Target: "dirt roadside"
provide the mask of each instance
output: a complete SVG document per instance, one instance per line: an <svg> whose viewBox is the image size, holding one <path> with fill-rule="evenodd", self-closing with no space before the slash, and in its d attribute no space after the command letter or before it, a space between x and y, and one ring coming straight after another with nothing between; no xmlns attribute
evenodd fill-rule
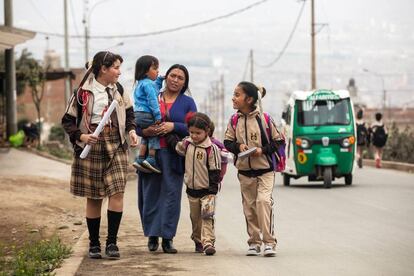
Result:
<svg viewBox="0 0 414 276"><path fill-rule="evenodd" d="M25 241L44 239L57 235L67 246L75 244L86 228L84 220L85 199L71 196L69 189L70 166L62 162L42 157L27 151L5 148L0 148L0 155L0 239L0 243L4 246L18 245Z"/></svg>
<svg viewBox="0 0 414 276"><path fill-rule="evenodd" d="M85 203L84 199L71 196L68 190L68 182L47 177L35 176L14 176L0 175L0 186L2 191L0 194L0 227L0 241L4 246L19 245L24 241L44 239L49 238L56 234L66 245L73 245L77 241L85 229L84 214Z"/></svg>

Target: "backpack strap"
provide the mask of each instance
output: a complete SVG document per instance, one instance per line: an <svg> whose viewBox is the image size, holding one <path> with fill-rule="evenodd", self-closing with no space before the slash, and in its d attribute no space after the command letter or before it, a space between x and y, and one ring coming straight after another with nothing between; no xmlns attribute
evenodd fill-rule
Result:
<svg viewBox="0 0 414 276"><path fill-rule="evenodd" d="M79 129L79 127L82 116L82 114L86 112L87 107L83 104L86 103L88 101L88 97L87 92L80 87L74 90L75 101L76 100L77 102L77 120L76 124ZM123 96L124 90L123 86L118 82L116 83L117 91L121 94L119 95ZM80 95L77 94L79 91Z"/></svg>
<svg viewBox="0 0 414 276"><path fill-rule="evenodd" d="M236 129L237 124L239 117L240 116L236 113L234 113L231 117L231 124L234 130Z"/></svg>
<svg viewBox="0 0 414 276"><path fill-rule="evenodd" d="M121 96L123 96L124 90L123 86L118 82L116 84L117 89Z"/></svg>
<svg viewBox="0 0 414 276"><path fill-rule="evenodd" d="M265 118L266 126L266 131L269 141L271 140L271 134L270 123L271 119L269 114L265 112L263 112L264 118Z"/></svg>

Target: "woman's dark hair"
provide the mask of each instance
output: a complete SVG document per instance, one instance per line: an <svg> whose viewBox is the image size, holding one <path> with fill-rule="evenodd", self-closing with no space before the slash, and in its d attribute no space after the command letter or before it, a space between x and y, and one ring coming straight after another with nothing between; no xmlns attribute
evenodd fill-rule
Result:
<svg viewBox="0 0 414 276"><path fill-rule="evenodd" d="M211 123L212 123L210 119L206 114L199 112L194 112L196 113L191 113L188 115L186 119L188 128L192 126L206 131L209 133L210 131Z"/></svg>
<svg viewBox="0 0 414 276"><path fill-rule="evenodd" d="M361 109L359 109L356 115L357 119L362 119L363 117L363 110Z"/></svg>
<svg viewBox="0 0 414 276"><path fill-rule="evenodd" d="M165 75L165 78L167 78L170 72L174 69L179 69L183 71L185 76L185 80L184 85L180 92L180 93L184 93L187 89L189 84L189 74L187 69L184 65L178 64L174 64L168 69Z"/></svg>
<svg viewBox="0 0 414 276"><path fill-rule="evenodd" d="M378 113L375 114L375 117L377 121L380 121L382 118L382 114L378 112Z"/></svg>
<svg viewBox="0 0 414 276"><path fill-rule="evenodd" d="M136 62L135 69L135 80L137 81L141 80L145 78L147 73L151 67L153 65L157 67L159 66L159 62L157 58L153 56L149 55L143 55L145 56L141 56Z"/></svg>
<svg viewBox="0 0 414 276"><path fill-rule="evenodd" d="M97 53L96 53L93 59L92 64L92 71L95 76L95 78L99 76L98 75L102 66L104 66L108 68L112 66L116 60L118 60L122 63L123 62L123 58L119 55L108 51L101 51ZM85 67L88 68L89 63L86 63Z"/></svg>
<svg viewBox="0 0 414 276"><path fill-rule="evenodd" d="M258 91L259 93L260 91L262 99L266 94L266 89L263 87L258 87L254 84L250 82L244 81L243 81L238 84L238 85L245 93L248 97L252 97L253 98L253 102L252 105L254 106L256 103L258 99Z"/></svg>

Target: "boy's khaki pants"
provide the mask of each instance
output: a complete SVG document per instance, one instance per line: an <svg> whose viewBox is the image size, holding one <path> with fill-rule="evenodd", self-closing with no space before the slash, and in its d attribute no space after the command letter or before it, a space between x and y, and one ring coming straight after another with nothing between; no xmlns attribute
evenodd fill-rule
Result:
<svg viewBox="0 0 414 276"><path fill-rule="evenodd" d="M195 242L201 243L204 249L208 244L214 246L215 241L214 224L214 216L207 218L202 218L202 215L201 215L203 207L206 206L209 197L213 196L215 201L215 195L208 195L201 198L195 198L188 195L190 210L190 216L192 224L192 232L191 239Z"/></svg>
<svg viewBox="0 0 414 276"><path fill-rule="evenodd" d="M275 246L277 242L274 232L274 225L273 202L272 194L275 177L275 172L269 172L257 177L248 177L238 174L241 187L242 201L243 209L247 224L247 231L249 236L248 243L250 245L261 245L263 243L270 245ZM262 234L263 238L259 235Z"/></svg>

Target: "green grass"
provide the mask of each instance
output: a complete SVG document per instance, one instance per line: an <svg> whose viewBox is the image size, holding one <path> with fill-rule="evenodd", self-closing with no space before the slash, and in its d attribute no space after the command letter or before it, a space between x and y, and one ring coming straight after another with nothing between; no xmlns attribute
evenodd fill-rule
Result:
<svg viewBox="0 0 414 276"><path fill-rule="evenodd" d="M70 255L71 251L70 247L63 245L58 237L55 236L50 239L24 243L19 249L12 247L9 254L6 255L5 248L0 246L0 275L14 275L18 276L25 275L53 275L52 271L60 265L64 258L66 258Z"/></svg>
<svg viewBox="0 0 414 276"><path fill-rule="evenodd" d="M50 148L43 146L37 148L38 150L49 153L49 154L59 158L67 160L71 160L73 157L73 149L63 148Z"/></svg>

